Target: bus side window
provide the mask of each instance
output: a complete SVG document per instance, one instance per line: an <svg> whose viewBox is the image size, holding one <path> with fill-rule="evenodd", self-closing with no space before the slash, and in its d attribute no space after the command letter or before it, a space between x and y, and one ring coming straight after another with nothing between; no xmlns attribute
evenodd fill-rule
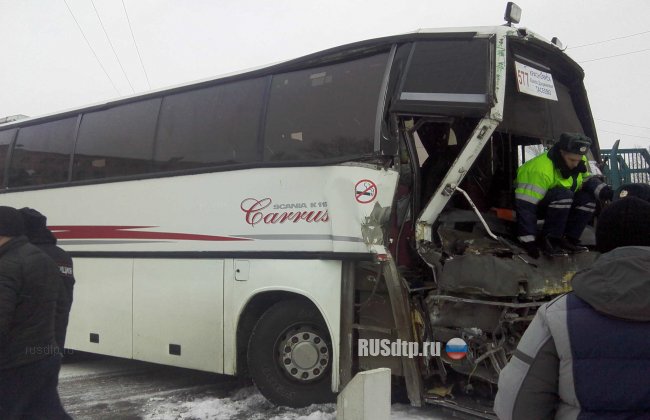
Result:
<svg viewBox="0 0 650 420"><path fill-rule="evenodd" d="M268 79L259 78L214 86L167 96L163 100L153 162L157 171L165 171L225 165L233 163L245 163L260 161L258 141L259 123L263 105L264 94Z"/></svg>
<svg viewBox="0 0 650 420"><path fill-rule="evenodd" d="M371 154L374 148L374 129L380 90L388 56L385 53L352 61L275 75L272 81L264 138L264 161L313 160Z"/></svg>
<svg viewBox="0 0 650 420"><path fill-rule="evenodd" d="M4 186L5 167L8 153L12 142L15 136L17 130L15 129L0 131L0 188Z"/></svg>
<svg viewBox="0 0 650 420"><path fill-rule="evenodd" d="M73 180L93 179L126 176L149 173L152 169L153 141L161 98L117 106L106 110L88 113L84 115L81 123L75 152Z"/></svg>
<svg viewBox="0 0 650 420"><path fill-rule="evenodd" d="M68 168L73 146L73 136L77 118L73 117L62 120L25 127L20 129L14 148L9 171L9 187L17 187L49 184L68 181Z"/></svg>

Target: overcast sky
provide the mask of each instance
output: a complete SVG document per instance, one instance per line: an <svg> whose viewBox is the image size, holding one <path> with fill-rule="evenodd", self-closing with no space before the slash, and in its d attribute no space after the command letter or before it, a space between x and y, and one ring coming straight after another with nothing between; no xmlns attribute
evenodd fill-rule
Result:
<svg viewBox="0 0 650 420"><path fill-rule="evenodd" d="M421 28L502 25L506 0L327 0L231 0L0 0L0 117L17 114L36 116L193 81L296 57L335 46L366 39L409 32ZM586 71L586 84L602 148L610 147L617 138L624 147L650 146L650 0L518 0L523 10L521 26L527 27L549 39L556 36L568 47L567 51Z"/></svg>

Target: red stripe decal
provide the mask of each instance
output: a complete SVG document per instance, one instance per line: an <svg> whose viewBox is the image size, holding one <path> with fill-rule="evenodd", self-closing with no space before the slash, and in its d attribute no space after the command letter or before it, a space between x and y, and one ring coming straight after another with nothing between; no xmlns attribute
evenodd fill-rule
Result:
<svg viewBox="0 0 650 420"><path fill-rule="evenodd" d="M246 241L251 239L234 237L191 234L160 232L134 231L133 229L140 229L155 228L158 226L96 226L75 225L71 226L49 226L49 228L58 239L149 239L164 240L168 239L181 240L208 241Z"/></svg>

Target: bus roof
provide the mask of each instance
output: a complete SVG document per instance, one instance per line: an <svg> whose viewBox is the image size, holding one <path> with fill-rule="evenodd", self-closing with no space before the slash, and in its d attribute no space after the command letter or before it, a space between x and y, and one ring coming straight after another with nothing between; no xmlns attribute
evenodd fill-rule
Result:
<svg viewBox="0 0 650 420"><path fill-rule="evenodd" d="M140 100L159 97L166 95L224 83L235 80L256 77L267 76L275 73L291 71L319 65L326 61L332 61L343 58L349 55L356 55L385 49L392 45L426 39L447 38L472 38L478 35L483 36L493 35L502 36L518 34L527 39L534 39L546 44L552 45L548 40L524 28L518 28L506 26L485 26L477 27L421 28L409 33L364 40L327 49L293 59L241 70L217 76L193 81L109 100L74 108L0 124L0 130L29 125L72 116L82 113L92 112Z"/></svg>

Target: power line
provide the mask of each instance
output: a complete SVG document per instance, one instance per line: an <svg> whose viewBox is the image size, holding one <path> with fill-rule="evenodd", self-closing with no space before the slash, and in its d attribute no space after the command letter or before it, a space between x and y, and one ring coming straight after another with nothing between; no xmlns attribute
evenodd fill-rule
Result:
<svg viewBox="0 0 650 420"><path fill-rule="evenodd" d="M650 139L650 137L640 136L632 135L624 133L616 132L605 130L596 130L602 132L603 132L620 135L630 137L641 138L646 139Z"/></svg>
<svg viewBox="0 0 650 420"><path fill-rule="evenodd" d="M637 33L620 37L612 38L592 43L569 47L566 49L575 49L584 47L589 46L596 45L612 41L617 40L623 39L631 37L645 34L650 33L650 31L646 31L638 33Z"/></svg>
<svg viewBox="0 0 650 420"><path fill-rule="evenodd" d="M595 120L621 125L637 128L648 129L650 129L650 127L641 126L624 123L608 120L602 119L598 119L598 118Z"/></svg>
<svg viewBox="0 0 650 420"><path fill-rule="evenodd" d="M97 62L109 80L112 86L118 95L121 95L115 84L103 65L102 65L101 61L90 43L85 34L83 30L70 8L66 0L63 0L69 12L81 33L83 37L95 58Z"/></svg>
<svg viewBox="0 0 650 420"><path fill-rule="evenodd" d="M582 61L578 61L579 64L590 62L602 60L612 58L629 55L643 52L650 51L650 47L645 49L631 52L620 54L609 56L603 57L587 60Z"/></svg>
<svg viewBox="0 0 650 420"><path fill-rule="evenodd" d="M128 13L125 5L124 0L122 0L122 3L124 11L126 16L130 31L139 59L142 68L149 88L151 91L151 87L146 69L143 63L143 61L136 41L134 35Z"/></svg>
<svg viewBox="0 0 650 420"><path fill-rule="evenodd" d="M135 93L135 91L128 77L122 64L108 35L97 9L96 8L94 2L94 0L91 0L91 3L99 20L100 24L105 35L114 54L117 61L133 93Z"/></svg>

